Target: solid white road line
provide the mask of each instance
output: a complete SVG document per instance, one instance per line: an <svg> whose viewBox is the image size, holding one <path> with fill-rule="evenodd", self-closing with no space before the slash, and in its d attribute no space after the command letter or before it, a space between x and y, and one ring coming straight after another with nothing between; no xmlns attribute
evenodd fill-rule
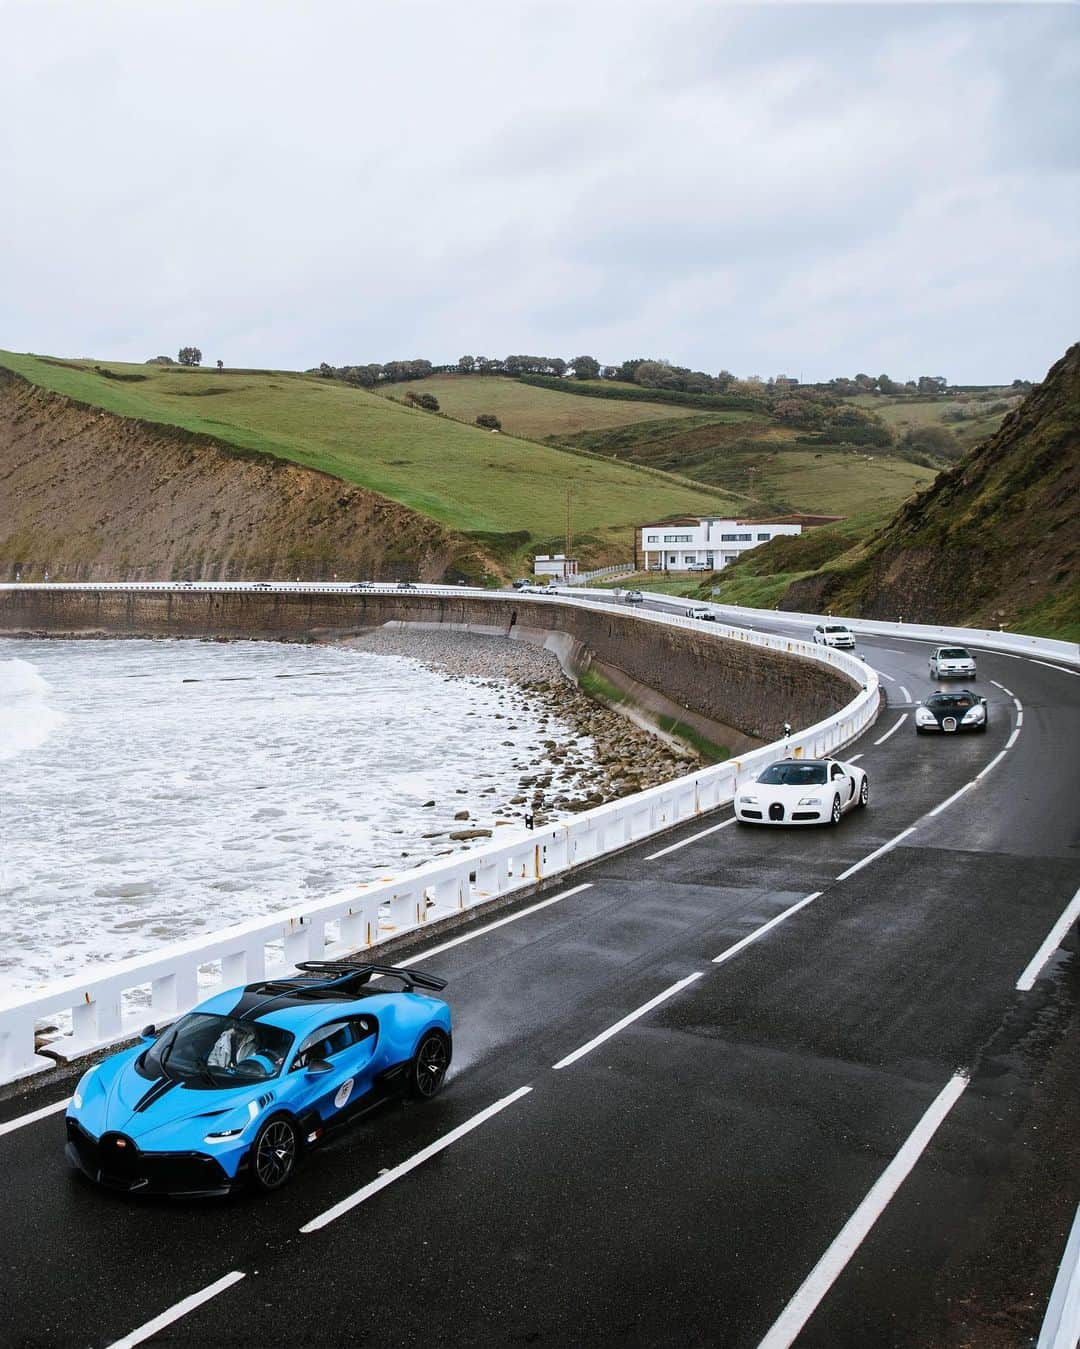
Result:
<svg viewBox="0 0 1080 1349"><path fill-rule="evenodd" d="M1005 745L1006 750L1011 749L1018 738L1020 732L1020 728L1018 725L1011 734Z"/></svg>
<svg viewBox="0 0 1080 1349"><path fill-rule="evenodd" d="M888 1166L844 1226L760 1343L758 1349L787 1349L795 1340L897 1192L968 1085L969 1079L958 1073L950 1080L931 1105Z"/></svg>
<svg viewBox="0 0 1080 1349"><path fill-rule="evenodd" d="M979 780L996 766L1006 755L1008 749L1002 749L976 776L975 782Z"/></svg>
<svg viewBox="0 0 1080 1349"><path fill-rule="evenodd" d="M703 972L695 972L674 984L623 1018L596 1037L553 1065L553 1069L557 1070L569 1066L606 1041L693 982L703 977Z"/></svg>
<svg viewBox="0 0 1080 1349"><path fill-rule="evenodd" d="M849 877L880 856L889 851L906 837L915 831L916 826L911 826L858 862L853 865L836 877L836 881L841 881Z"/></svg>
<svg viewBox="0 0 1080 1349"><path fill-rule="evenodd" d="M1047 1308L1036 1349L1074 1349L1080 1342L1080 1207L1078 1207Z"/></svg>
<svg viewBox="0 0 1080 1349"><path fill-rule="evenodd" d="M877 741L873 742L875 746L879 746L892 736L903 724L907 718L908 713L903 713L894 725L882 736Z"/></svg>
<svg viewBox="0 0 1080 1349"><path fill-rule="evenodd" d="M665 856L735 823L735 818L733 817L719 824L695 834L679 842L664 848L648 856L644 860L652 861Z"/></svg>
<svg viewBox="0 0 1080 1349"><path fill-rule="evenodd" d="M57 1102L6 1122L0 1124L0 1137L13 1131L64 1110L70 1102L70 1097Z"/></svg>
<svg viewBox="0 0 1080 1349"><path fill-rule="evenodd" d="M245 1274L239 1271L233 1271L200 1291L184 1299L158 1316L112 1344L109 1349L127 1349L140 1344L243 1279Z"/></svg>
<svg viewBox="0 0 1080 1349"><path fill-rule="evenodd" d="M1004 692L1006 691L1003 686L999 682L995 680L991 680L990 683L995 687Z"/></svg>
<svg viewBox="0 0 1080 1349"><path fill-rule="evenodd" d="M394 968L404 968L415 965L420 961L444 952L553 905L567 898L592 888L593 883L583 883L545 900L527 907L507 917L497 920L465 934L417 954L406 961L395 964Z"/></svg>
<svg viewBox="0 0 1080 1349"><path fill-rule="evenodd" d="M1016 989L1020 991L1028 991L1032 988L1044 965L1061 943L1072 924L1080 915L1080 890L1078 890L1016 983Z"/></svg>
<svg viewBox="0 0 1080 1349"><path fill-rule="evenodd" d="M720 964L727 961L767 932L781 923L792 914L804 908L820 896L822 892L814 892L803 899L797 902L730 947L714 958L712 963Z"/></svg>
<svg viewBox="0 0 1080 1349"><path fill-rule="evenodd" d="M956 791L928 813L928 818L936 816L957 800L968 791L972 789L975 785L975 780L972 780Z"/></svg>
<svg viewBox="0 0 1080 1349"><path fill-rule="evenodd" d="M1050 662L1045 661L1032 657L1028 657L1034 663L1039 664L1066 674L1075 675L1080 674L1080 671L1075 670L1057 665Z"/></svg>
<svg viewBox="0 0 1080 1349"><path fill-rule="evenodd" d="M881 670L876 669L875 672L882 678L883 678L889 682L896 682L894 677Z"/></svg>
<svg viewBox="0 0 1080 1349"><path fill-rule="evenodd" d="M532 1091L532 1086L525 1086L494 1103L394 1168L390 1169L362 1188L330 1208L300 1228L300 1233L307 1234L318 1231L364 1202L403 1176L407 1174Z"/></svg>
<svg viewBox="0 0 1080 1349"><path fill-rule="evenodd" d="M911 695L905 686L901 685L899 687L899 691L902 696L904 701L911 702Z"/></svg>
<svg viewBox="0 0 1080 1349"><path fill-rule="evenodd" d="M854 755L848 757L847 762L852 763L856 762L864 756L861 752Z"/></svg>

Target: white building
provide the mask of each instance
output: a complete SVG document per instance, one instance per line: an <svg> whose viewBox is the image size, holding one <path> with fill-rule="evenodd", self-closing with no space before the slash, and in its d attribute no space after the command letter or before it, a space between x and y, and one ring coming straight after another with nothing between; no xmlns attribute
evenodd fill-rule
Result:
<svg viewBox="0 0 1080 1349"><path fill-rule="evenodd" d="M576 559L567 557L561 553L553 556L545 555L535 555L533 563L533 573L538 576L544 575L562 578L568 578L577 574L578 564Z"/></svg>
<svg viewBox="0 0 1080 1349"><path fill-rule="evenodd" d="M793 536L802 534L803 524L716 518L687 518L641 526L640 550L643 570L721 570L747 550L779 536Z"/></svg>

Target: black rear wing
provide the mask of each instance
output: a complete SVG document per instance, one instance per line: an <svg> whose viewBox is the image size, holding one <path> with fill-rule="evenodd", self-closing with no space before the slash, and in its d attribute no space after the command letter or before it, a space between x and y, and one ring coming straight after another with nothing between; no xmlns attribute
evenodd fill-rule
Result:
<svg viewBox="0 0 1080 1349"><path fill-rule="evenodd" d="M404 991L411 991L416 987L438 992L447 987L447 981L439 976L411 967L385 965L344 958L339 960L311 960L297 963L297 968L306 973L321 975L330 980L339 978L350 983L362 984L377 976L399 979L404 983Z"/></svg>

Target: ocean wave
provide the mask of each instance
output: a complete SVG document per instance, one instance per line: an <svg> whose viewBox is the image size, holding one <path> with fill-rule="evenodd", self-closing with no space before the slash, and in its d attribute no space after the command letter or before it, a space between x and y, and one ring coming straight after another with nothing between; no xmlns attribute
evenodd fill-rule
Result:
<svg viewBox="0 0 1080 1349"><path fill-rule="evenodd" d="M50 687L31 663L18 658L0 660L0 762L8 762L39 747L64 719L63 713L48 705Z"/></svg>

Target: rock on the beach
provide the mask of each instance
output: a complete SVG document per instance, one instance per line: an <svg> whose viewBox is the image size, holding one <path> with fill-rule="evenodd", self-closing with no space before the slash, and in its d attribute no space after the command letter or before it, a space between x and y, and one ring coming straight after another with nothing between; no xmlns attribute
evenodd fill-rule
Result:
<svg viewBox="0 0 1080 1349"><path fill-rule="evenodd" d="M453 831L449 834L449 838L454 841L464 841L479 838L492 838L493 830L485 828L471 828L469 829Z"/></svg>

